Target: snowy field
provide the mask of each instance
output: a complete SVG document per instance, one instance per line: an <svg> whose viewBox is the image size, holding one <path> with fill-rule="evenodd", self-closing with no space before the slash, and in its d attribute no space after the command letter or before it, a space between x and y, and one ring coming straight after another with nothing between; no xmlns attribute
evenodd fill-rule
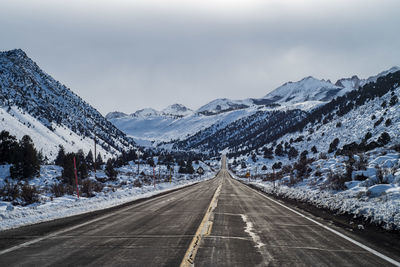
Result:
<svg viewBox="0 0 400 267"><path fill-rule="evenodd" d="M104 182L104 187L101 192L94 192L95 196L89 198L83 197L77 198L76 194L72 195L65 195L61 197L55 197L48 189L54 184L59 182L58 178L61 174L62 168L52 165L42 166L40 176L29 181L29 185L34 185L39 189L40 195L40 202L25 206L14 205L6 201L0 201L0 230L4 230L57 219L108 208L119 205L139 199L149 197L166 191L183 187L195 183L213 178L216 174L205 164L199 161L199 164L192 164L196 170L201 165L206 172L201 176L198 175L178 174L177 169L172 176L171 182L169 182L169 174L165 173L164 179L158 179L159 174L163 177L162 169L158 172L158 167L154 169L156 176L156 184L154 187L153 178L153 168L148 165L141 165L139 170L148 176L143 176L137 177L137 166L133 164L122 167L116 170L119 172L117 180ZM9 165L0 166L0 187L5 186L5 177L9 177ZM142 183L139 188L135 183L138 179L142 181L146 177L151 183ZM97 173L97 178L105 178L105 173L101 171ZM89 179L94 180L94 175L92 172ZM161 168L167 168L161 165Z"/></svg>

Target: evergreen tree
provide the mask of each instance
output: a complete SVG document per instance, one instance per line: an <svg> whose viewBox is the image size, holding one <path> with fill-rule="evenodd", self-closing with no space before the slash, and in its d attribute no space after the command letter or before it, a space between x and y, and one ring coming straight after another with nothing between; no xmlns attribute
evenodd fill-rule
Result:
<svg viewBox="0 0 400 267"><path fill-rule="evenodd" d="M331 143L329 147L328 153L331 153L337 150L337 147L339 143L340 142L338 138L335 138Z"/></svg>
<svg viewBox="0 0 400 267"><path fill-rule="evenodd" d="M241 167L242 169L246 169L247 167L246 163L243 161L241 163Z"/></svg>
<svg viewBox="0 0 400 267"><path fill-rule="evenodd" d="M315 154L319 152L318 151L316 147L317 146L313 146L311 149L311 152Z"/></svg>
<svg viewBox="0 0 400 267"><path fill-rule="evenodd" d="M289 160L290 160L297 157L298 155L298 151L293 147L292 146L289 150L288 155Z"/></svg>
<svg viewBox="0 0 400 267"><path fill-rule="evenodd" d="M59 145L59 150L57 156L55 160L55 165L62 166L63 166L65 157L65 151L63 146L61 145Z"/></svg>
<svg viewBox="0 0 400 267"><path fill-rule="evenodd" d="M306 150L304 150L300 155L299 160L302 162L306 162L307 160L308 151Z"/></svg>
<svg viewBox="0 0 400 267"><path fill-rule="evenodd" d="M390 104L389 102L390 106L393 106L398 103L398 97L396 95L392 96L392 98L390 100Z"/></svg>
<svg viewBox="0 0 400 267"><path fill-rule="evenodd" d="M266 165L263 165L262 168L263 171L266 171L267 169Z"/></svg>
<svg viewBox="0 0 400 267"><path fill-rule="evenodd" d="M11 134L7 131L4 130L0 132L0 164L3 164L8 163L10 164L14 163L17 151L19 146L15 136L9 135Z"/></svg>
<svg viewBox="0 0 400 267"><path fill-rule="evenodd" d="M104 163L104 162L100 153L101 152L99 152L96 158L95 166L96 170L101 168L101 165L105 164Z"/></svg>
<svg viewBox="0 0 400 267"><path fill-rule="evenodd" d="M89 169L91 169L89 170L93 169L94 163L94 159L93 155L92 150L89 150L89 151L85 159Z"/></svg>
<svg viewBox="0 0 400 267"><path fill-rule="evenodd" d="M253 162L255 163L257 161L257 157L255 153L252 153L251 157Z"/></svg>
<svg viewBox="0 0 400 267"><path fill-rule="evenodd" d="M64 156L63 165L62 164L63 169L62 174L63 182L68 184L70 185L74 185L75 183L74 163L73 160L76 154L72 153L68 153Z"/></svg>
<svg viewBox="0 0 400 267"><path fill-rule="evenodd" d="M105 173L109 179L114 180L118 177L117 176L118 172L115 170L113 164L114 166L112 159L108 159L105 167Z"/></svg>
<svg viewBox="0 0 400 267"><path fill-rule="evenodd" d="M383 146L389 143L391 139L390 140L390 136L387 132L383 132L380 137L379 137L377 141L379 145Z"/></svg>
<svg viewBox="0 0 400 267"><path fill-rule="evenodd" d="M273 159L273 151L272 147L270 148L266 148L264 151L264 158L269 159Z"/></svg>
<svg viewBox="0 0 400 267"><path fill-rule="evenodd" d="M272 168L274 171L281 168L282 166L282 162L275 162L272 166Z"/></svg>
<svg viewBox="0 0 400 267"><path fill-rule="evenodd" d="M189 159L186 163L186 173L191 174L193 174L195 171L193 167L191 159L190 161Z"/></svg>
<svg viewBox="0 0 400 267"><path fill-rule="evenodd" d="M76 155L77 172L78 176L80 179L84 179L88 177L88 168L83 150L81 148Z"/></svg>
<svg viewBox="0 0 400 267"><path fill-rule="evenodd" d="M153 157L149 157L147 160L147 164L151 166L151 167L155 167L155 163Z"/></svg>
<svg viewBox="0 0 400 267"><path fill-rule="evenodd" d="M40 172L40 164L37 151L34 146L31 138L27 134L20 139L19 148L16 155L16 160L14 164L10 169L10 175L15 178L32 178L33 176L37 176Z"/></svg>
<svg viewBox="0 0 400 267"><path fill-rule="evenodd" d="M43 153L41 149L38 154L38 158L40 166L41 165L43 165L47 163L47 156L46 159L43 155Z"/></svg>
<svg viewBox="0 0 400 267"><path fill-rule="evenodd" d="M368 131L365 135L364 139L364 143L365 142L371 138L372 137L372 133Z"/></svg>
<svg viewBox="0 0 400 267"><path fill-rule="evenodd" d="M275 155L277 156L281 156L281 158L284 154L283 148L281 144L278 144L275 149Z"/></svg>

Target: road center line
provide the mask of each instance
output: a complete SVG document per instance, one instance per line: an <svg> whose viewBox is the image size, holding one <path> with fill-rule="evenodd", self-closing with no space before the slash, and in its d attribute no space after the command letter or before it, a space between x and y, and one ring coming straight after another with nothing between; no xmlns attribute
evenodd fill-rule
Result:
<svg viewBox="0 0 400 267"><path fill-rule="evenodd" d="M201 222L190 244L180 265L180 267L186 267L193 266L195 257L203 237L209 235L211 232L212 222L210 218L213 212L217 205L219 195L221 190L222 184L220 184L216 190L213 197Z"/></svg>
<svg viewBox="0 0 400 267"><path fill-rule="evenodd" d="M400 262L397 261L371 248L345 235L319 222L314 220L299 212L265 195L250 187L247 187L252 190L256 193L269 200L302 217L316 224L333 233L354 244L360 247L378 257L396 266L400 266Z"/></svg>

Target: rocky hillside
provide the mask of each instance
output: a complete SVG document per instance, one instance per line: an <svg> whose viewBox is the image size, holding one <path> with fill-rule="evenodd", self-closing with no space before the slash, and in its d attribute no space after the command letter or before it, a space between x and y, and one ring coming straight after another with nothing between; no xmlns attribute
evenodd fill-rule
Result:
<svg viewBox="0 0 400 267"><path fill-rule="evenodd" d="M17 137L24 133L29 133L34 141L38 143L39 148L48 153L51 159L59 145L64 145L66 149L75 151L81 148L88 151L88 144L92 145L94 136L98 137L98 143L104 153L117 153L135 143L106 119L95 109L66 87L41 70L37 64L28 57L24 51L18 49L0 53L0 122L1 128L9 131Z"/></svg>

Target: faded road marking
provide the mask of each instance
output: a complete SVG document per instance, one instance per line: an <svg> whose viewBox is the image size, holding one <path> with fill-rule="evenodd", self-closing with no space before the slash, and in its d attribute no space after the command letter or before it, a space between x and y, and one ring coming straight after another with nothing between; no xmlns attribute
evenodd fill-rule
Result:
<svg viewBox="0 0 400 267"><path fill-rule="evenodd" d="M261 242L261 238L254 232L253 223L249 221L247 215L241 214L240 215L242 219L246 225L245 228L245 232L249 234L255 244L255 247L259 249L263 246L265 245L265 244Z"/></svg>

